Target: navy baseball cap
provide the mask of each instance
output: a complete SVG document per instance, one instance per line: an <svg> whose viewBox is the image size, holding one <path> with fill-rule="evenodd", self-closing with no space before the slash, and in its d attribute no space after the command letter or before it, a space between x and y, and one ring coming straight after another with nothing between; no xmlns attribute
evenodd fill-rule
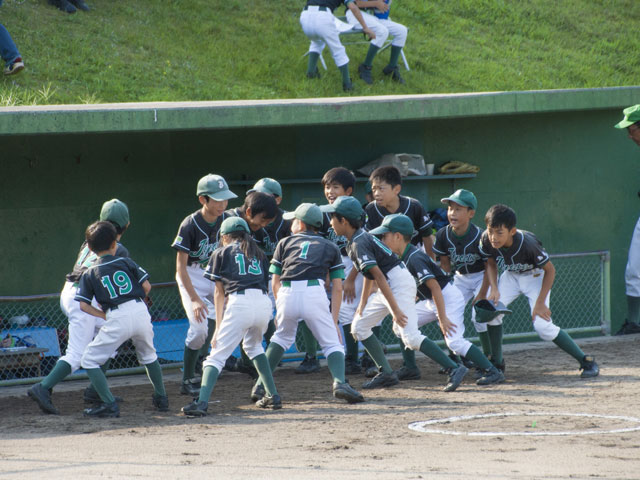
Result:
<svg viewBox="0 0 640 480"><path fill-rule="evenodd" d="M223 177L215 174L209 174L199 179L197 187L197 196L207 196L216 201L220 201L229 200L238 197L230 191L227 183Z"/></svg>
<svg viewBox="0 0 640 480"><path fill-rule="evenodd" d="M121 228L126 227L130 222L128 206L123 202L115 198L105 202L102 206L100 214L100 221L110 221L116 224Z"/></svg>
<svg viewBox="0 0 640 480"><path fill-rule="evenodd" d="M357 199L351 196L340 196L331 204L321 206L320 209L322 212L333 213L337 213L342 216L353 220L360 220L364 212L360 203Z"/></svg>
<svg viewBox="0 0 640 480"><path fill-rule="evenodd" d="M321 228L323 221L322 213L320 209L316 204L310 203L303 203L298 206L294 212L287 212L282 215L285 220L290 220L297 219L312 227Z"/></svg>
<svg viewBox="0 0 640 480"><path fill-rule="evenodd" d="M637 122L640 122L640 104L623 109L624 119L614 126L617 128L623 129L628 127L632 125Z"/></svg>
<svg viewBox="0 0 640 480"><path fill-rule="evenodd" d="M249 233L251 232L247 223L243 218L239 217L227 217L222 223L220 228L220 232L222 235L240 231L242 231Z"/></svg>
<svg viewBox="0 0 640 480"><path fill-rule="evenodd" d="M477 200L474 194L467 190L463 189L459 189L450 196L446 198L441 198L441 203L448 204L449 202L453 202L466 207L476 210L477 208Z"/></svg>
<svg viewBox="0 0 640 480"><path fill-rule="evenodd" d="M400 233L404 235L413 235L414 231L414 225L410 218L403 214L392 214L384 217L384 218L380 226L369 231L369 234L378 235L390 232L395 233Z"/></svg>
<svg viewBox="0 0 640 480"><path fill-rule="evenodd" d="M269 194L280 197L282 197L282 189L280 183L274 179L266 177L257 181L251 189L247 191L247 194L257 191Z"/></svg>

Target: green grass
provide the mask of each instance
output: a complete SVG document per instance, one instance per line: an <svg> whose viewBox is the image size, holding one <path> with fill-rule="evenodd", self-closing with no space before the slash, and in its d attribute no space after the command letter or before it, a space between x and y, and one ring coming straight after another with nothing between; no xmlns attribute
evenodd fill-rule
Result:
<svg viewBox="0 0 640 480"><path fill-rule="evenodd" d="M342 96L340 76L327 49L324 54L329 70L318 80L305 79L307 41L297 20L305 0L89 0L93 11L67 15L46 4L46 0L6 0L0 11L0 21L9 29L24 58L27 68L20 76L0 79L0 105L294 98ZM412 70L403 74L408 84L399 86L380 74L389 54L386 50L374 62L374 85L368 86L357 80L354 95L371 95L574 88L634 85L640 68L640 57L637 51L640 44L640 2L636 0L394 0L391 17L411 28L405 52ZM367 44L347 45L353 77L367 50Z"/></svg>

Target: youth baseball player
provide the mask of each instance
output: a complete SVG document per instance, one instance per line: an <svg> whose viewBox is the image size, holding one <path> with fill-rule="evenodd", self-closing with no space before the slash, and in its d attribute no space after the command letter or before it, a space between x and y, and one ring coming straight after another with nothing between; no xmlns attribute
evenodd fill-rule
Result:
<svg viewBox="0 0 640 480"><path fill-rule="evenodd" d="M91 251L85 239L80 249L76 261L71 272L66 276L66 280L60 296L60 307L69 320L68 331L68 342L65 354L58 361L50 373L39 383L34 385L28 392L29 397L33 399L45 413L58 414L58 410L53 404L51 398L52 389L66 377L80 368L81 359L86 347L104 324L103 318L90 315L80 309L80 304L75 300L81 275L96 262L97 255ZM129 212L126 204L116 198L103 203L100 214L100 220L111 222L116 229L118 242L130 224ZM101 400L94 388L90 385L84 392L84 399L86 403L99 403ZM128 257L130 252L122 245L117 243L116 257ZM109 358L102 366L104 371L108 370Z"/></svg>
<svg viewBox="0 0 640 480"><path fill-rule="evenodd" d="M183 220L172 246L177 251L176 262L176 279L183 306L189 321L189 327L185 341L183 376L181 394L196 396L199 391L200 380L194 372L199 356L208 354L209 344L215 330L215 312L213 302L214 289L213 283L206 279L203 274L212 252L217 248L219 240L219 231L222 221L228 216L225 212L229 200L237 197L229 188L223 177L213 174L209 174L199 179L196 192L201 208Z"/></svg>
<svg viewBox="0 0 640 480"><path fill-rule="evenodd" d="M421 250L409 243L414 232L411 220L402 214L394 214L385 217L381 226L369 232L375 235L383 235L383 243L398 255L416 281L419 301L416 306L418 328L437 319L447 345L451 351L474 362L483 372L483 376L478 381L478 385L487 385L504 381L504 376L477 347L464 338L464 312L465 304L462 294L451 282L449 276L440 268ZM457 364L450 358L434 343L426 337L421 346L421 351L448 370L450 380L443 390L449 392L455 391L468 371L466 366ZM399 379L420 379L420 373L415 363L415 353L405 348L402 353L406 365L397 372Z"/></svg>
<svg viewBox="0 0 640 480"><path fill-rule="evenodd" d="M628 259L625 271L625 280L628 314L628 318L620 331L623 333L640 333L640 217L636 224L633 232L628 254ZM629 138L640 147L640 104L626 108L623 112L625 118L614 126L620 129L627 129Z"/></svg>
<svg viewBox="0 0 640 480"><path fill-rule="evenodd" d="M375 40L375 33L368 28L354 0L308 0L300 16L300 22L303 32L311 41L309 48L307 78L319 78L319 72L317 66L318 60L325 46L328 45L336 65L341 72L344 91L352 91L353 87L349 72L349 60L344 47L341 43L333 14L334 9L344 4L363 28L363 32L371 38Z"/></svg>
<svg viewBox="0 0 640 480"><path fill-rule="evenodd" d="M207 414L208 402L221 370L226 360L238 344L242 341L244 350L254 363L266 392L263 398L257 402L257 407L278 409L282 406L262 344L262 338L271 316L271 304L268 294L269 264L265 255L253 241L248 224L241 217L229 217L223 221L220 229L222 247L213 252L203 276L215 283L215 303L217 324L212 342L212 351L203 363L203 376L198 399L181 409L186 416L203 416ZM225 306L226 296L228 300Z"/></svg>
<svg viewBox="0 0 640 480"><path fill-rule="evenodd" d="M368 52L364 61L358 68L360 78L367 84L373 84L372 72L372 64L375 56L384 45L389 35L393 37L389 62L382 71L385 76L391 75L391 79L401 84L405 83L399 72L398 65L398 60L407 38L408 30L404 25L393 21L389 18L391 0L355 0L358 7L363 10L362 17L371 30L375 33L375 39L371 40ZM346 18L349 23L355 25L358 21L349 9L346 13Z"/></svg>
<svg viewBox="0 0 640 480"><path fill-rule="evenodd" d="M344 352L338 328L338 317L342 296L342 282L344 271L339 250L333 243L317 233L322 224L322 213L316 204L303 203L293 212L285 213L283 218L293 220L292 229L293 235L280 241L275 252L270 269L277 308L276 321L277 328L266 353L272 370L276 368L284 353L293 344L299 318L304 318L322 350L333 378L333 396L351 403L364 402L363 396L346 382L344 370L345 366ZM252 400L257 401L264 393L262 384L258 381L252 391ZM331 281L331 301L327 298L324 283L328 275Z"/></svg>
<svg viewBox="0 0 640 480"><path fill-rule="evenodd" d="M459 189L450 196L440 201L447 205L447 217L450 223L437 232L433 250L440 260L440 265L444 271L453 274L454 285L459 289L463 296L465 305L477 296L484 280L485 261L479 250L480 241L483 231L471 222L477 209L477 199L473 193L464 189ZM479 323L475 321L475 309L472 310L471 318L482 345L484 355L490 355L491 349L487 323ZM504 363L495 366L504 371Z"/></svg>
<svg viewBox="0 0 640 480"><path fill-rule="evenodd" d="M76 299L80 304L81 310L88 314L105 319L106 323L87 347L82 357L81 364L102 401L101 405L84 410L84 415L91 417L119 417L119 405L109 390L106 377L100 367L114 354L119 346L129 339L133 342L139 362L144 366L154 389L152 404L160 411L168 411L168 399L164 387L161 369L153 343L153 330L149 313L146 305L143 300L151 288L147 272L130 259L115 256L117 249L117 232L111 223L99 221L89 226L86 232L87 245L98 257L94 264L83 273L79 283ZM91 304L94 297L102 309L98 309Z"/></svg>
<svg viewBox="0 0 640 480"><path fill-rule="evenodd" d="M599 373L599 368L593 356L585 355L570 336L553 323L549 306L550 293L555 277L555 269L548 254L533 233L516 229L516 213L506 205L498 204L490 208L485 217L487 229L481 237L480 252L487 258L486 273L491 291L486 295L486 285L482 288L478 298L485 298L495 303L499 301L507 306L522 294L526 296L530 304L533 327L542 340L551 341L579 362L582 378L596 377ZM502 363L502 344L492 343L492 361L498 364ZM498 331L502 337L502 314L488 323L498 327ZM498 268L504 269L498 282Z"/></svg>

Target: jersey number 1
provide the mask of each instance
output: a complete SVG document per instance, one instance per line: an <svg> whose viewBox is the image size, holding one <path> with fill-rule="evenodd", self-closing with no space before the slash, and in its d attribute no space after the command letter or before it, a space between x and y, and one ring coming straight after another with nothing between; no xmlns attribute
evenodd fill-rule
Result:
<svg viewBox="0 0 640 480"><path fill-rule="evenodd" d="M115 299L118 295L116 292L114 285L118 288L119 295L124 295L132 291L133 286L131 281L129 277L124 271L118 271L113 274L113 284L110 277L106 275L101 278L101 283L108 291L111 299Z"/></svg>

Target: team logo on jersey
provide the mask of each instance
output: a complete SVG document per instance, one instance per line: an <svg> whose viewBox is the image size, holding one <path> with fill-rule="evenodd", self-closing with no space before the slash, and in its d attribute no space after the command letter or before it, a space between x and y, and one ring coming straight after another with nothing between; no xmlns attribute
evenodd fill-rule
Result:
<svg viewBox="0 0 640 480"><path fill-rule="evenodd" d="M362 256L363 261L367 261L368 260L368 256L367 255L363 255L363 258Z"/></svg>
<svg viewBox="0 0 640 480"><path fill-rule="evenodd" d="M495 259L497 264L500 269L504 269L508 271L517 272L527 271L533 269L535 265L527 264L523 264L519 263L509 264L506 263L504 257L500 256Z"/></svg>
<svg viewBox="0 0 640 480"><path fill-rule="evenodd" d="M206 263L214 250L217 246L217 242L213 243L209 243L209 239L205 238L199 242L199 249L195 252L190 252L189 254L191 257L199 259L200 263Z"/></svg>
<svg viewBox="0 0 640 480"><path fill-rule="evenodd" d="M182 244L183 238L179 235L177 236L176 237L174 243L177 244Z"/></svg>
<svg viewBox="0 0 640 480"><path fill-rule="evenodd" d="M345 236L337 235L334 230L333 228L328 228L326 238L331 241L339 247L341 248L347 245L348 242Z"/></svg>
<svg viewBox="0 0 640 480"><path fill-rule="evenodd" d="M457 267L462 266L470 266L482 259L479 254L473 253L469 253L461 255L456 253L456 247L448 248L449 255L453 264Z"/></svg>

